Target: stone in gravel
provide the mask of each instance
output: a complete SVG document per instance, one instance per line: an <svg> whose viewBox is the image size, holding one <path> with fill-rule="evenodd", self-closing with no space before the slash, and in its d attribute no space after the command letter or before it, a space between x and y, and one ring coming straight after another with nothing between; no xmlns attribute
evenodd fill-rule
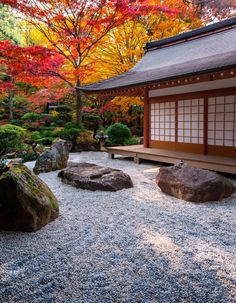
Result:
<svg viewBox="0 0 236 303"><path fill-rule="evenodd" d="M85 189L92 190L115 191L120 190L125 188L129 188L133 187L132 181L129 175L125 173L120 170L104 167L89 163L70 163L69 167L59 172L58 177L60 177L64 183L69 184L75 187Z"/></svg>
<svg viewBox="0 0 236 303"><path fill-rule="evenodd" d="M70 151L72 147L72 143L68 141L60 140L52 145L52 148L48 151L46 151L39 156L35 164L35 166L33 170L35 174L38 174L42 172L48 172L58 170L66 167L67 165L68 160L69 156L69 151Z"/></svg>
<svg viewBox="0 0 236 303"><path fill-rule="evenodd" d="M30 170L25 166L21 164L11 165L8 171L4 172L0 177L0 230L8 230L30 232L38 230L58 217L59 213L59 209L57 200L46 184L36 176L32 174Z"/></svg>
<svg viewBox="0 0 236 303"><path fill-rule="evenodd" d="M234 187L231 181L220 175L214 172L194 167L189 166L184 164L168 167L164 167L160 168L159 173L156 178L157 184L163 192L173 196L177 198L182 199L188 201L197 202L218 201L231 196L234 191Z"/></svg>

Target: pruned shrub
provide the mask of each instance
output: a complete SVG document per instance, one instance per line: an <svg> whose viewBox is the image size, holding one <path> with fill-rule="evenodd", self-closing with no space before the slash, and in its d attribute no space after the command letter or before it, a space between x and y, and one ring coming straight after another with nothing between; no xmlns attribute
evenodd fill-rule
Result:
<svg viewBox="0 0 236 303"><path fill-rule="evenodd" d="M23 159L23 162L34 161L38 158L38 154L34 152L28 152L26 153L18 154L18 157Z"/></svg>
<svg viewBox="0 0 236 303"><path fill-rule="evenodd" d="M61 139L73 141L76 140L77 136L81 133L81 129L79 128L65 128L64 130L58 133L58 134Z"/></svg>
<svg viewBox="0 0 236 303"><path fill-rule="evenodd" d="M47 146L51 145L54 140L57 136L58 135L54 132L54 128L49 128L44 127L46 128L42 128L38 131L35 131L31 133L31 140L41 145L43 145Z"/></svg>
<svg viewBox="0 0 236 303"><path fill-rule="evenodd" d="M89 145L93 143L94 141L93 136L93 132L88 130L84 130L80 132L79 136L77 136L76 140L76 144L86 144L84 145L88 144Z"/></svg>
<svg viewBox="0 0 236 303"><path fill-rule="evenodd" d="M99 115L98 115L95 113L88 113L88 112L83 114L82 120L85 127L86 128L94 131L95 133L101 124L102 122L102 120Z"/></svg>
<svg viewBox="0 0 236 303"><path fill-rule="evenodd" d="M33 122L37 121L42 118L42 115L34 112L29 112L25 114L24 114L21 119L24 121Z"/></svg>
<svg viewBox="0 0 236 303"><path fill-rule="evenodd" d="M108 139L109 144L116 145L124 145L125 141L126 140L131 138L132 137L130 129L124 124L120 123L117 123L113 124L107 128L106 132L109 138Z"/></svg>
<svg viewBox="0 0 236 303"><path fill-rule="evenodd" d="M45 146L49 146L52 145L52 144L54 140L54 138L52 137L45 137L38 139L36 142L39 144L41 144Z"/></svg>
<svg viewBox="0 0 236 303"><path fill-rule="evenodd" d="M134 145L139 144L139 139L136 137L133 137L129 138L124 141L124 145Z"/></svg>
<svg viewBox="0 0 236 303"><path fill-rule="evenodd" d="M15 150L20 147L23 143L24 138L26 135L26 131L22 128L18 126L9 124L4 125L0 126L0 155L5 153L9 151Z"/></svg>
<svg viewBox="0 0 236 303"><path fill-rule="evenodd" d="M77 136L75 144L73 146L73 151L78 151L76 152L85 151L89 151L93 150L93 151L98 149L98 145L96 141L94 140L93 135L94 135L93 131L87 130L82 130L80 134Z"/></svg>
<svg viewBox="0 0 236 303"><path fill-rule="evenodd" d="M72 119L72 108L70 106L64 105L60 105L56 107L55 111L58 113L55 120L56 124L60 126L64 125L66 122L70 122Z"/></svg>

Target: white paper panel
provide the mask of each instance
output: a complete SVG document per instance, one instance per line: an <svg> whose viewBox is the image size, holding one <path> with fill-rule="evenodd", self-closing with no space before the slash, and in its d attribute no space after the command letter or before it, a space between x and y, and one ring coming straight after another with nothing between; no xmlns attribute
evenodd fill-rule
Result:
<svg viewBox="0 0 236 303"><path fill-rule="evenodd" d="M151 104L151 138L152 140L165 141L170 141L172 138L169 136L173 133L175 139L175 102L167 102L165 103L159 103ZM170 129L173 128L173 131Z"/></svg>
<svg viewBox="0 0 236 303"><path fill-rule="evenodd" d="M236 130L235 126L236 122L236 96L220 96L222 97L210 98L208 101L208 144L214 145L225 146L235 146L236 136L234 136L234 130Z"/></svg>

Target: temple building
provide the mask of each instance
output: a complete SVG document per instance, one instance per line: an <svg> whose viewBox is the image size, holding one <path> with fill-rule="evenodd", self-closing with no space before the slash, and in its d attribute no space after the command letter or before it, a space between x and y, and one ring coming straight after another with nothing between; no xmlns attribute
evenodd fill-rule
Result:
<svg viewBox="0 0 236 303"><path fill-rule="evenodd" d="M144 147L115 147L108 150L111 155L117 154L134 156L135 160L146 159L173 163L178 159L182 159L194 165L215 170L236 173L236 17L166 39L146 43L144 56L132 69L125 73L107 80L79 88L84 92L88 94L143 96L144 100Z"/></svg>

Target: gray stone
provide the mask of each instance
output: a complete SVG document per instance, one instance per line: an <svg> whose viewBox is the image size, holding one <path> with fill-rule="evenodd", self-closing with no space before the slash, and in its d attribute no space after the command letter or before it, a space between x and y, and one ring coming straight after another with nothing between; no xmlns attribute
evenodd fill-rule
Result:
<svg viewBox="0 0 236 303"><path fill-rule="evenodd" d="M59 172L58 177L60 177L64 183L69 184L75 187L85 189L92 190L115 191L120 190L125 188L129 188L133 187L132 181L129 175L119 170L106 167L102 167L94 164L88 163L70 163L68 168Z"/></svg>
<svg viewBox="0 0 236 303"><path fill-rule="evenodd" d="M30 170L25 166L21 164L17 164L9 167L9 170L1 174L0 179L0 229L7 230L30 232L38 230L59 216L59 209L57 200L46 184L36 176L32 174Z"/></svg>
<svg viewBox="0 0 236 303"><path fill-rule="evenodd" d="M48 172L58 170L66 167L69 156L69 152L70 152L72 146L72 142L60 140L52 145L51 149L48 151L43 152L38 158L36 161L35 166L33 170L35 174L38 174L42 172Z"/></svg>
<svg viewBox="0 0 236 303"><path fill-rule="evenodd" d="M234 191L234 187L231 181L220 175L214 172L194 167L192 167L182 163L178 163L180 164L174 166L168 167L164 167L160 168L159 173L156 178L157 184L163 192L181 199L188 201L197 202L218 201L231 196Z"/></svg>

